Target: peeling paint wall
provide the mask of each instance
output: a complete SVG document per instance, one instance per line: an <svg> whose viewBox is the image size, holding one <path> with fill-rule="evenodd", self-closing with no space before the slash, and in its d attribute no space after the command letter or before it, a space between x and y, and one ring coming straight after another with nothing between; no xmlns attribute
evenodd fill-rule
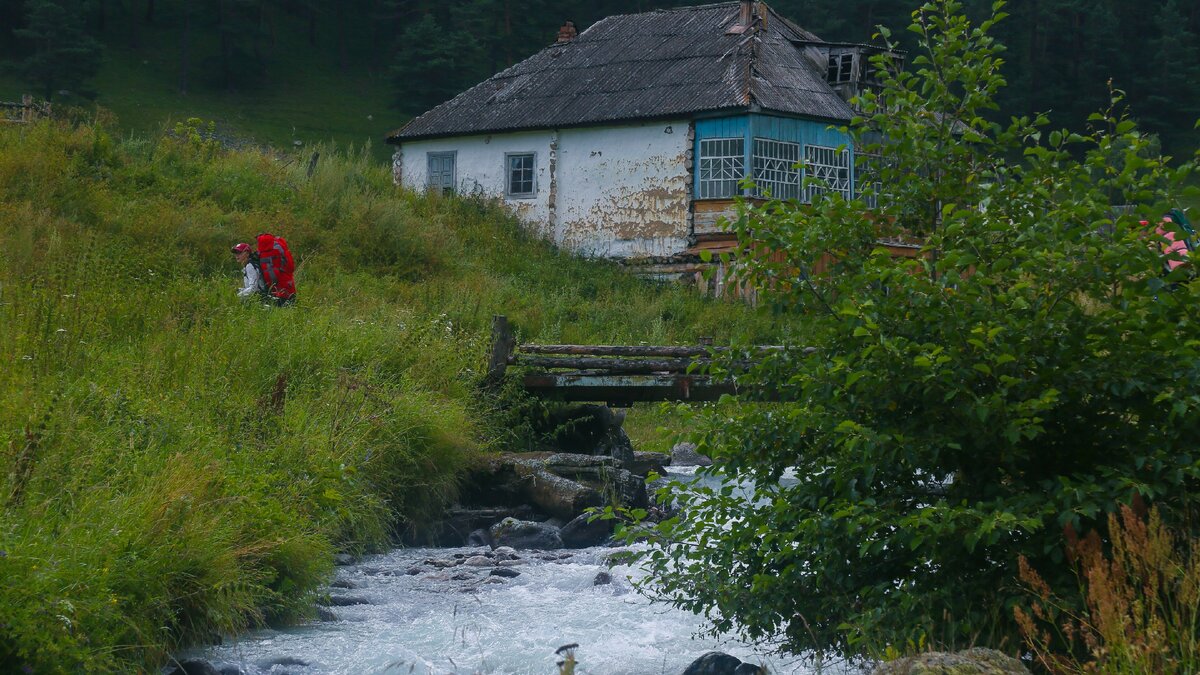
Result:
<svg viewBox="0 0 1200 675"><path fill-rule="evenodd" d="M585 128L461 137L405 142L398 151L393 170L398 182L412 189L424 189L428 180L428 153L455 152L455 183L459 194L479 194L503 200L524 222L562 247L588 255L604 257L634 257L672 255L687 248L689 232L690 174L688 162L692 146L690 122L684 120L613 127ZM534 199L505 199L506 153L536 152Z"/></svg>
<svg viewBox="0 0 1200 675"><path fill-rule="evenodd" d="M567 129L560 132L557 163L557 221L555 225L555 240L565 247L590 255L609 257L633 257L669 255L687 249L689 196L688 152L691 148L688 120L679 120L618 127Z"/></svg>

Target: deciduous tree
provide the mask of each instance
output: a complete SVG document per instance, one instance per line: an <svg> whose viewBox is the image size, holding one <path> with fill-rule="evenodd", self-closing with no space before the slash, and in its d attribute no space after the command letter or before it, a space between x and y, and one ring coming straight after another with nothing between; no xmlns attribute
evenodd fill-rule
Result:
<svg viewBox="0 0 1200 675"><path fill-rule="evenodd" d="M875 210L831 192L810 206L791 203L744 204L738 225L744 278L781 311L795 316L798 348L773 353L740 379L748 406L721 408L707 416L701 448L721 459L716 472L752 493L748 501L732 490L694 490L680 500L681 514L656 526L660 544L647 555L657 593L674 604L706 614L718 629L781 639L788 649L859 653L912 644L1020 646L1010 607L1021 599L1016 562L1022 554L1054 585L1071 583L1062 554L1063 531L1105 530L1107 514L1139 495L1176 524L1200 520L1200 328L1195 317L1200 283L1187 283L1186 265L1164 277L1163 239L1139 220L1158 221L1196 165L1172 168L1117 106L1091 117L1087 134L1051 130L1045 117L1017 118L1002 126L988 120L1003 84L1003 49L990 34L1002 10L973 26L957 0L931 0L914 14L913 71L887 76L883 90L865 95L854 135L883 158L881 206ZM915 257L895 257L878 243L880 237L920 242ZM789 403L753 405L755 390L777 393ZM784 263L761 255L763 248L786 254Z"/></svg>

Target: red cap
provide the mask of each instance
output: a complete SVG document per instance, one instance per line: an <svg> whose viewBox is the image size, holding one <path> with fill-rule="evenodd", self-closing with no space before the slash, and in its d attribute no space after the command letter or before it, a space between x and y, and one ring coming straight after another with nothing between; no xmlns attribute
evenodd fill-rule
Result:
<svg viewBox="0 0 1200 675"><path fill-rule="evenodd" d="M236 254L251 251L251 247L246 243L238 243L231 248L231 251Z"/></svg>

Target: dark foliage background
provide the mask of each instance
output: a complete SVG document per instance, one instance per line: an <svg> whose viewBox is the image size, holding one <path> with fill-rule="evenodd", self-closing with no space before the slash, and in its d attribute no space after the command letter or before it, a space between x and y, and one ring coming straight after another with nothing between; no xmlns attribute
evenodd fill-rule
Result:
<svg viewBox="0 0 1200 675"><path fill-rule="evenodd" d="M252 92L293 67L298 52L318 52L339 72L372 72L382 86L395 88L394 106L403 114L414 115L550 44L563 20L572 19L581 30L605 16L697 3L664 0L216 0L0 0L0 56L37 91L88 90L88 63L98 63L101 52L90 48L90 41L174 63L175 85L180 91L208 90ZM996 37L1008 46L1006 76L1010 85L1000 99L1002 116L1048 111L1055 124L1082 119L1107 103L1107 81L1129 93L1128 104L1145 129L1160 135L1165 149L1178 155L1196 144L1192 123L1200 114L1200 3L1183 0L1024 0L1008 7L1011 17L997 28ZM907 0L775 0L769 5L828 40L869 42L880 23L901 33L917 3ZM58 40L72 42L55 50L74 62L71 68L54 70L53 83L31 68L31 59L47 57L30 32L39 18L54 14L68 16ZM977 18L990 8L990 0L968 0L966 10ZM170 40L148 39L166 33Z"/></svg>

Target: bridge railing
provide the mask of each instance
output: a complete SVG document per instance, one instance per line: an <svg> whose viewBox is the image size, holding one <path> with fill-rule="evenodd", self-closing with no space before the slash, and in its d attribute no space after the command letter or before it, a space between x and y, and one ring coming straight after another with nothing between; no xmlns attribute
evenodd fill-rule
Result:
<svg viewBox="0 0 1200 675"><path fill-rule="evenodd" d="M505 317L497 316L493 323L493 348L488 370L490 379L497 382L505 378L508 367L519 367L522 383L527 391L540 397L568 401L598 401L620 406L639 401L713 401L725 394L736 394L739 386L729 372L748 369L763 355L785 349L781 346L760 346L739 350L738 358L730 358L731 347L712 345L709 339L698 345L659 346L651 345L618 345L516 344ZM710 366L719 362L724 375L710 376Z"/></svg>

